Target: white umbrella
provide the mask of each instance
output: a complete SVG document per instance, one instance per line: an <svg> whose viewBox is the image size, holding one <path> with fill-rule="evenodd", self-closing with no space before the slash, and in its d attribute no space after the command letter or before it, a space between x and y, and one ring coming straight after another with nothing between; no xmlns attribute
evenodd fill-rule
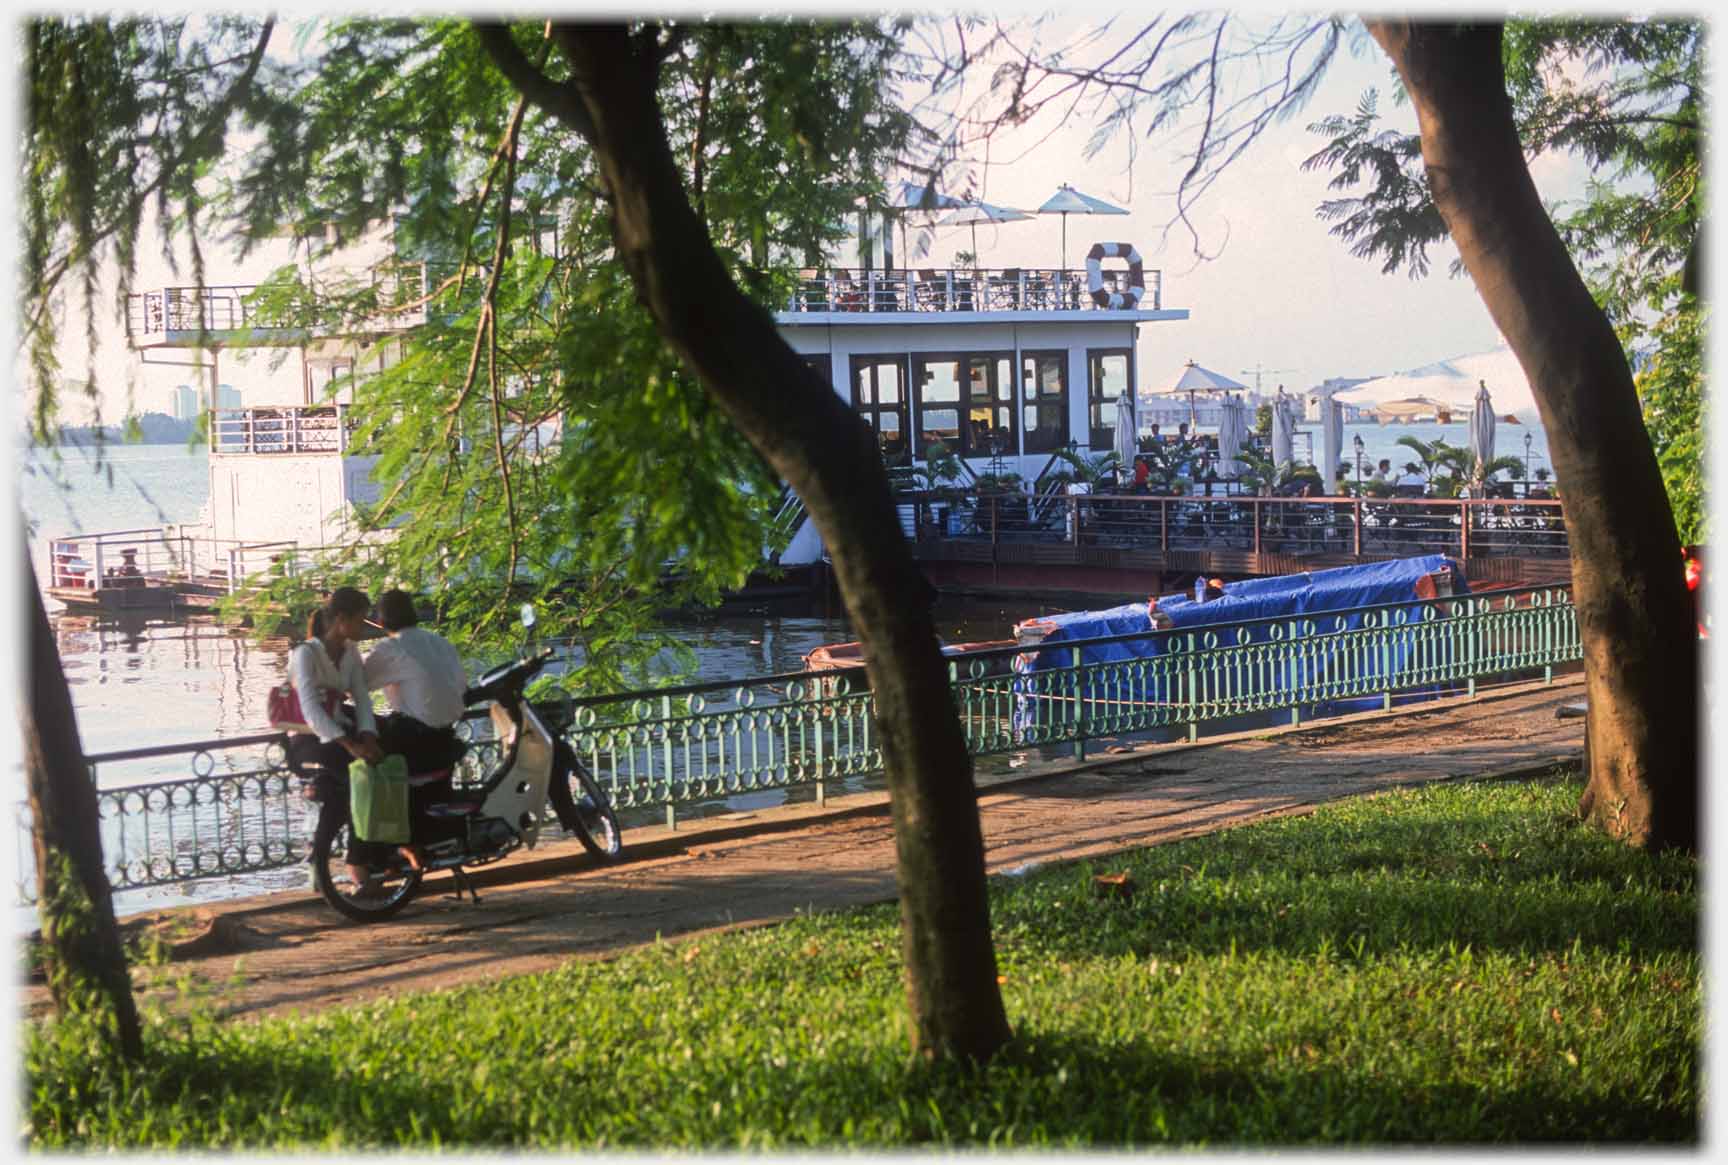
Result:
<svg viewBox="0 0 1728 1165"><path fill-rule="evenodd" d="M1342 447L1342 405L1329 394L1321 397L1322 421L1322 455L1321 476L1325 484L1327 496L1336 496L1338 489L1337 473Z"/></svg>
<svg viewBox="0 0 1728 1165"><path fill-rule="evenodd" d="M1116 399L1116 414L1113 447L1123 468L1132 468L1138 445L1134 404L1131 392L1123 391Z"/></svg>
<svg viewBox="0 0 1728 1165"><path fill-rule="evenodd" d="M1290 400L1281 387L1272 407L1272 459L1275 468L1279 469L1294 460L1293 443L1294 419Z"/></svg>
<svg viewBox="0 0 1728 1165"><path fill-rule="evenodd" d="M1234 390L1245 390L1247 386L1229 377L1197 365L1191 359L1185 366L1182 374L1171 388L1160 390L1154 395L1187 395L1190 403L1190 433L1194 430L1197 424L1194 398L1197 393L1216 393Z"/></svg>
<svg viewBox="0 0 1728 1165"><path fill-rule="evenodd" d="M953 210L938 221L938 225L970 225L972 229L973 256L975 265L977 258L976 225L980 222L991 222L995 223L1028 220L1033 216L1017 209L997 206L979 201L968 202Z"/></svg>
<svg viewBox="0 0 1728 1165"><path fill-rule="evenodd" d="M902 180L889 189L886 206L899 217L902 234L904 259L909 260L910 254L906 237L906 219L913 214L933 215L939 212L963 207L965 203L963 199L939 193L931 185Z"/></svg>
<svg viewBox="0 0 1728 1165"><path fill-rule="evenodd" d="M1489 392L1484 381L1479 381L1479 387L1469 421L1469 445L1476 458L1475 482L1479 485L1484 477L1484 467L1493 459L1496 421Z"/></svg>
<svg viewBox="0 0 1728 1165"><path fill-rule="evenodd" d="M1066 271L1066 216L1073 213L1092 214L1127 215L1128 211L1082 193L1063 183L1054 195L1038 208L1038 214L1056 213L1062 216L1062 268Z"/></svg>
<svg viewBox="0 0 1728 1165"><path fill-rule="evenodd" d="M1238 456L1247 434L1246 404L1238 398L1229 397L1224 401L1218 442L1219 472L1225 477L1232 478L1240 475L1244 467Z"/></svg>

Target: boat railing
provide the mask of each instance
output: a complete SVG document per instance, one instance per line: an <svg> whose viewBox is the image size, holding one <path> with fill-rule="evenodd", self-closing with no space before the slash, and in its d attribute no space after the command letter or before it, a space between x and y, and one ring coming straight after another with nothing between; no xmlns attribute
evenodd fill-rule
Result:
<svg viewBox="0 0 1728 1165"><path fill-rule="evenodd" d="M108 587L142 587L186 577L190 572L191 549L186 538L158 527L78 535L49 540L49 587L93 591Z"/></svg>
<svg viewBox="0 0 1728 1165"><path fill-rule="evenodd" d="M1228 491L1218 482L1211 491L1177 495L1036 492L954 489L901 495L900 503L913 506L915 538L1001 542L1062 542L1078 548L1155 551L1242 551L1254 553L1397 557L1439 553L1459 557L1565 558L1570 551L1564 509L1559 500L1522 498L1460 498L1278 497Z"/></svg>
<svg viewBox="0 0 1728 1165"><path fill-rule="evenodd" d="M1095 743L1149 743L1254 714L1300 718L1447 694L1474 695L1480 684L1548 680L1583 657L1569 587L1524 588L1069 641L1041 640L949 658L949 682L971 753L980 757L1051 748L1082 758ZM883 759L872 690L860 668L709 681L563 700L547 714L621 810L660 812L674 826L678 808L779 788L811 788L816 799L881 778ZM86 758L97 792L106 867L117 891L282 870L280 888L305 886L290 870L304 862L312 823L285 760L282 734L258 734L96 754ZM494 753L480 720L465 723L476 739L461 778L468 781ZM26 900L34 890L29 858L20 859L19 892ZM1120 644L1139 645L1129 652L1091 650Z"/></svg>
<svg viewBox="0 0 1728 1165"><path fill-rule="evenodd" d="M325 405L265 406L212 410L211 447L213 453L221 455L259 454L316 454L348 452L353 427L346 404Z"/></svg>
<svg viewBox="0 0 1728 1165"><path fill-rule="evenodd" d="M241 332L255 330L316 331L338 334L353 331L402 331L423 325L428 317L425 300L429 290L428 267L423 263L399 263L358 271L333 273L327 280L329 308L313 310L309 319L302 305L281 309L260 302L260 284L181 285L132 293L128 299L128 332L136 339L177 333ZM360 305L343 314L336 305L357 295Z"/></svg>
<svg viewBox="0 0 1728 1165"><path fill-rule="evenodd" d="M1087 271L1081 269L1013 268L952 268L948 269L890 270L806 269L799 272L798 285L786 309L791 312L932 313L1031 311L1078 311L1099 308L1089 288ZM1145 271L1140 309L1161 309L1161 271ZM1101 273L1103 291L1129 293L1129 273L1121 269L1104 269Z"/></svg>

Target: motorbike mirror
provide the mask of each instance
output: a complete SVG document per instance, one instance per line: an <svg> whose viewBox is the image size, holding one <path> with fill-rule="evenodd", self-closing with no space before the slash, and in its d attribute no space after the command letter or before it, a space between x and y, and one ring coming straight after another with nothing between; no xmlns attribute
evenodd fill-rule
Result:
<svg viewBox="0 0 1728 1165"><path fill-rule="evenodd" d="M536 612L532 604L524 603L520 609L520 622L525 629L531 629L537 622Z"/></svg>

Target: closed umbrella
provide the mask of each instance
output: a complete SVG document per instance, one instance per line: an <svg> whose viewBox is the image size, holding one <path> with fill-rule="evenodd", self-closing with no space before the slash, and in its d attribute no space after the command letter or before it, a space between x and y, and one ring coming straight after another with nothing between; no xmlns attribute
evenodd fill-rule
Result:
<svg viewBox="0 0 1728 1165"><path fill-rule="evenodd" d="M1132 468L1137 451L1137 424L1131 392L1124 391L1117 397L1113 448L1122 466Z"/></svg>
<svg viewBox="0 0 1728 1165"><path fill-rule="evenodd" d="M1494 453L1496 420L1489 392L1484 381L1479 381L1479 387L1469 421L1469 446L1476 459L1476 467L1473 479L1475 484L1480 485L1484 477L1484 468L1493 458Z"/></svg>
<svg viewBox="0 0 1728 1165"><path fill-rule="evenodd" d="M1329 394L1321 397L1322 417L1322 459L1321 474L1328 496L1336 496L1339 486L1337 475L1342 446L1342 405Z"/></svg>
<svg viewBox="0 0 1728 1165"><path fill-rule="evenodd" d="M1238 456L1247 434L1246 406L1239 398L1229 397L1224 402L1218 441L1219 471L1225 478L1233 478L1240 475L1244 467Z"/></svg>
<svg viewBox="0 0 1728 1165"><path fill-rule="evenodd" d="M1281 389L1273 402L1272 415L1272 453L1274 466L1280 470L1294 459L1293 446L1294 421L1290 400Z"/></svg>
<svg viewBox="0 0 1728 1165"><path fill-rule="evenodd" d="M1056 213L1062 216L1062 269L1066 271L1066 217L1070 214L1090 214L1127 215L1128 211L1082 193L1063 182L1055 194L1037 209L1040 214Z"/></svg>

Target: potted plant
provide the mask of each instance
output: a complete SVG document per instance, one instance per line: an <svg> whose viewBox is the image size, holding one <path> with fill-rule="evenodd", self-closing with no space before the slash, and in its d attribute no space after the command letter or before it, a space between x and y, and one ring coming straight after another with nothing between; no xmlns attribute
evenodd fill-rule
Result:
<svg viewBox="0 0 1728 1165"><path fill-rule="evenodd" d="M938 531L946 531L949 526L949 516L962 495L957 483L962 478L963 468L958 457L942 442L934 442L926 449L924 466L914 468L911 475L919 491L929 496L932 503L932 512Z"/></svg>

